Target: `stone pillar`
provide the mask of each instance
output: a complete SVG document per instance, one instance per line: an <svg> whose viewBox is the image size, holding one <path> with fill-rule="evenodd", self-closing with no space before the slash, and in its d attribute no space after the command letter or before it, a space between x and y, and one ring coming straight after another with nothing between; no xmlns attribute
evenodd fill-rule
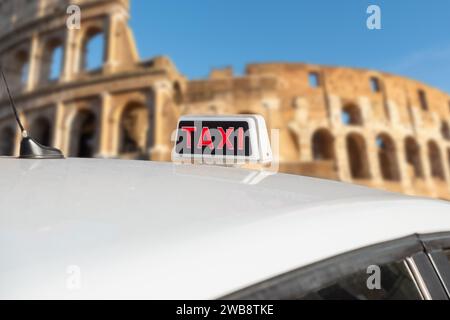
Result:
<svg viewBox="0 0 450 320"><path fill-rule="evenodd" d="M383 183L383 178L382 178L380 165L378 157L378 148L376 144L376 136L372 130L368 130L364 136L366 141L367 155L369 163L369 167L371 175L371 178L375 186L381 186Z"/></svg>
<svg viewBox="0 0 450 320"><path fill-rule="evenodd" d="M148 151L151 160L159 161L170 160L171 156L171 146L166 143L170 140L170 133L165 126L164 111L165 108L170 107L170 101L172 94L172 87L170 82L166 80L161 80L154 83L153 88L153 104L151 104L151 110L149 110L149 132L147 141Z"/></svg>
<svg viewBox="0 0 450 320"><path fill-rule="evenodd" d="M103 67L106 72L113 72L121 62L118 55L121 50L119 40L117 36L120 25L126 23L127 15L125 11L121 10L117 10L109 15L107 19L107 25L105 29L105 43L104 54L105 52L104 61L104 67Z"/></svg>
<svg viewBox="0 0 450 320"><path fill-rule="evenodd" d="M115 150L112 150L113 142L112 144L113 131L111 118L112 112L112 99L110 94L104 91L101 96L100 124L99 136L98 151L95 157L106 158L111 157L115 155Z"/></svg>
<svg viewBox="0 0 450 320"><path fill-rule="evenodd" d="M77 71L79 64L78 57L76 53L77 49L76 32L80 30L71 29L67 30L66 38L64 46L64 53L63 72L61 77L62 81L69 81L73 79L73 74Z"/></svg>
<svg viewBox="0 0 450 320"><path fill-rule="evenodd" d="M64 153L65 156L68 156L68 147L66 143L64 142L68 139L64 139L67 134L66 130L65 115L65 110L64 105L62 102L58 102L56 106L56 111L54 129L53 145Z"/></svg>
<svg viewBox="0 0 450 320"><path fill-rule="evenodd" d="M406 193L411 194L413 193L413 189L411 178L408 171L408 165L406 159L406 155L404 146L404 142L401 136L397 138L393 138L395 144L396 158L400 177L400 181L403 189ZM391 112L391 119L393 119L393 115Z"/></svg>
<svg viewBox="0 0 450 320"><path fill-rule="evenodd" d="M283 125L282 122L280 118L280 111L279 113L280 102L278 98L266 98L261 101L261 104L266 111L267 117L267 127L270 129L282 129Z"/></svg>
<svg viewBox="0 0 450 320"><path fill-rule="evenodd" d="M432 197L436 197L437 195L435 190L434 185L433 179L431 175L431 165L429 161L427 140L425 139L423 140L418 140L418 144L420 145L420 155L422 162L423 173L426 185Z"/></svg>
<svg viewBox="0 0 450 320"><path fill-rule="evenodd" d="M352 180L349 164L348 153L347 155L346 134L341 131L336 131L335 140L335 159L338 170L338 176L341 181L351 182Z"/></svg>
<svg viewBox="0 0 450 320"><path fill-rule="evenodd" d="M390 125L395 128L397 128L400 126L401 126L399 114L398 109L396 103L390 100L388 100L387 103L388 108L390 117Z"/></svg>
<svg viewBox="0 0 450 320"><path fill-rule="evenodd" d="M310 129L308 125L309 111L309 105L307 99L303 97L297 97L295 101L295 109L296 107L295 116L296 130L299 148L300 150L300 162L307 162L312 161L311 143L308 139L310 136Z"/></svg>
<svg viewBox="0 0 450 320"><path fill-rule="evenodd" d="M332 128L340 129L342 126L341 113L342 115L342 104L341 100L338 96L332 95L328 95L329 104L330 108L330 123ZM340 130L335 130L338 131L342 131Z"/></svg>
<svg viewBox="0 0 450 320"><path fill-rule="evenodd" d="M38 80L39 76L39 65L40 59L38 49L39 51L39 42L38 35L39 34L35 33L32 35L31 42L29 60L29 64L28 77L26 87L26 91L30 91L34 89Z"/></svg>
<svg viewBox="0 0 450 320"><path fill-rule="evenodd" d="M372 126L372 120L371 122L372 114L372 106L370 101L369 98L365 97L366 96L362 96L358 98L358 104L360 108L363 125L364 128L371 128Z"/></svg>
<svg viewBox="0 0 450 320"><path fill-rule="evenodd" d="M445 180L447 183L447 185L450 193L450 159L447 157L450 157L450 154L447 154L448 151L446 150L450 150L450 149L447 149L446 144L445 142L441 142L439 145L441 152L442 163L444 172Z"/></svg>
<svg viewBox="0 0 450 320"><path fill-rule="evenodd" d="M116 29L116 25L117 17L114 15L109 15L107 22L107 26L105 34L104 59L104 67L103 65L104 70L108 72L112 72L116 64L115 56L117 48L116 47L115 35Z"/></svg>
<svg viewBox="0 0 450 320"><path fill-rule="evenodd" d="M13 119L16 130L15 142L14 147L14 153L13 151L14 156L18 157L20 153L20 143L22 139L22 135L21 131L19 127L16 123L15 118ZM26 119L25 115L23 111L19 111L18 115L21 122L26 126Z"/></svg>

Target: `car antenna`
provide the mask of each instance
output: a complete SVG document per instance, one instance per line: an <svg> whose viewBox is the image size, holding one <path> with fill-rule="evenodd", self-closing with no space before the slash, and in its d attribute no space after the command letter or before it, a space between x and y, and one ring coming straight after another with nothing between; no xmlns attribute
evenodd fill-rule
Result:
<svg viewBox="0 0 450 320"><path fill-rule="evenodd" d="M64 158L63 153L58 149L51 147L41 145L30 137L24 127L18 115L16 107L9 88L5 74L4 74L2 66L0 64L0 70L3 80L5 84L11 107L13 110L15 118L20 128L22 137L20 145L20 151L19 158L30 159L60 159Z"/></svg>

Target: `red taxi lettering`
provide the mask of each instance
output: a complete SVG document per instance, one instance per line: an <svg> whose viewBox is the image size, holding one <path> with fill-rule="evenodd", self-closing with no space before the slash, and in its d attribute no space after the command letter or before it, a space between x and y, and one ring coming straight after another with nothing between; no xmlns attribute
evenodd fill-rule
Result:
<svg viewBox="0 0 450 320"><path fill-rule="evenodd" d="M194 127L182 127L181 130L186 132L187 133L186 136L187 136L186 145L187 148L191 148L191 132L195 132L196 130L196 128Z"/></svg>
<svg viewBox="0 0 450 320"><path fill-rule="evenodd" d="M210 131L208 127L203 127L200 139L198 143L198 147L201 148L204 146L206 146L210 148L210 149L214 149L214 146L212 142Z"/></svg>
<svg viewBox="0 0 450 320"><path fill-rule="evenodd" d="M218 149L223 149L225 144L228 150L233 150L233 145L229 139L234 130L234 128L232 127L228 128L225 133L224 128L220 127L218 129L221 135L222 139L218 146Z"/></svg>
<svg viewBox="0 0 450 320"><path fill-rule="evenodd" d="M244 148L244 132L243 128L239 128L238 131L238 150L243 150Z"/></svg>

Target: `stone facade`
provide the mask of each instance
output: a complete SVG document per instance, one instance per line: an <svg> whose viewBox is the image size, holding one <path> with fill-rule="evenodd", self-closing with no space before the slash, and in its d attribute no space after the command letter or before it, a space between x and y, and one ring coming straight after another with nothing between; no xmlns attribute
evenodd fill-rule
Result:
<svg viewBox="0 0 450 320"><path fill-rule="evenodd" d="M234 76L232 68L214 69L208 79L190 81L180 74L168 57L157 57L148 61L140 61L131 31L127 25L129 4L127 0L76 1L82 9L81 30L66 29L67 1L43 0L39 1L11 0L2 2L0 9L0 59L11 85L21 117L32 136L43 143L56 146L69 156L170 160L171 135L181 114L216 114L257 113L264 116L269 129L279 129L281 171L351 182L408 194L450 199L450 95L422 83L395 75L369 70L306 64L267 63L249 65L244 76ZM0 152L5 155L17 154L20 137L3 89L0 98ZM87 47L91 38L99 35L104 39L103 60L102 66L94 70L86 69ZM61 69L57 77L51 77L54 52L59 49L63 52Z"/></svg>

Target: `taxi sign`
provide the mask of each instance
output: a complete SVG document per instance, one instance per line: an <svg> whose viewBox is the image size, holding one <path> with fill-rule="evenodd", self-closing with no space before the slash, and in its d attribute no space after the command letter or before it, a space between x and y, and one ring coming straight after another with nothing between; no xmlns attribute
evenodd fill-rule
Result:
<svg viewBox="0 0 450 320"><path fill-rule="evenodd" d="M235 163L250 162L267 163L272 161L272 152L270 146L266 125L263 117L258 115L217 116L205 115L187 115L180 118L178 124L175 145L172 155L173 160L200 160L206 162L218 162Z"/></svg>

